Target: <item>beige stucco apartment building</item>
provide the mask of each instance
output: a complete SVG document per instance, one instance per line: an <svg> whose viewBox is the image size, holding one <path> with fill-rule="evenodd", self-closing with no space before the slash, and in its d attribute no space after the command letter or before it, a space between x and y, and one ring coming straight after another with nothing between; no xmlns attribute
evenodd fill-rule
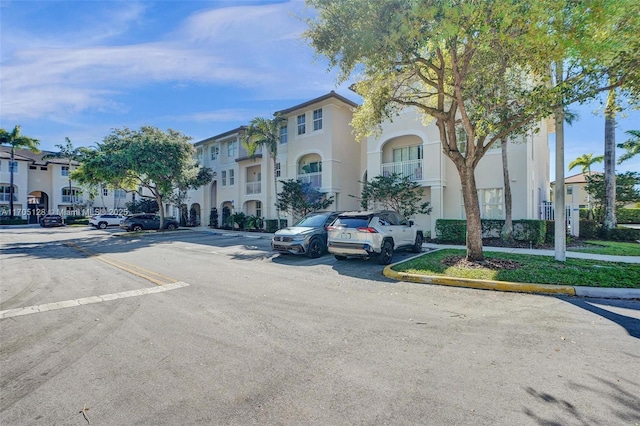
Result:
<svg viewBox="0 0 640 426"><path fill-rule="evenodd" d="M381 133L362 141L355 141L350 123L356 103L336 93L331 93L278 112L284 118L275 166L279 180L298 179L311 182L313 186L335 199L331 210L359 210L360 206L357 197L361 191L361 181L389 173L399 173L409 176L424 188L424 197L433 207L433 213L412 218L434 236L436 220L440 218L464 219L461 185L455 165L443 154L437 129L434 124L424 125L416 111L408 109L392 121L383 123ZM214 206L220 216L225 205L232 211L274 219L276 194L273 176L274 165L268 152L258 152L254 159L248 157L241 142L246 126L194 143L202 165L213 168L215 178L212 183L189 194L189 203L197 212L203 225L208 224L211 210ZM546 122L541 122L539 131L508 143L508 156L514 219L538 219L540 214L540 205L549 199L549 154ZM485 155L475 171L483 218L504 218L504 190L501 151L498 146Z"/></svg>
<svg viewBox="0 0 640 426"><path fill-rule="evenodd" d="M210 222L212 209L217 208L218 224L222 226L222 212L226 206L231 213L238 212L270 219L277 218L275 202L282 184L274 185L274 169L278 180L301 179L334 199L331 210L358 210L362 182L380 175L398 173L408 176L424 189L424 199L434 207L430 215L419 215L413 219L428 233L435 235L436 220L441 218L460 219L465 218L460 181L454 165L443 153L435 124L424 124L416 111L407 108L391 122L382 123L381 133L361 141L355 140L350 124L356 103L332 91L325 95L277 112L284 119L275 164L266 150L260 150L251 158L241 143L247 126L242 126L195 143L196 154L201 164L214 170L214 178L211 183L188 193L188 209L196 212L198 222L206 227ZM71 214L72 208L85 215L122 209L134 196L121 191L101 188L89 198L89 192L72 183L69 190L69 166L66 159L42 159L48 152L35 153L16 149L14 181L14 208L16 215L36 223L41 213ZM541 122L539 131L508 143L508 157L514 219L540 219L541 205L549 201L549 155L546 122ZM504 188L500 147L496 146L483 157L476 170L478 194L483 218L504 219ZM0 208L6 213L9 207L9 146L0 150ZM166 214L179 215L177 207L166 205ZM291 223L293 218L280 215Z"/></svg>
<svg viewBox="0 0 640 426"><path fill-rule="evenodd" d="M38 153L22 149L16 149L14 153L14 217L26 219L31 223L38 223L39 218L45 214L59 214L63 216L74 214L88 215L98 212L114 212L124 210L126 202L131 201L133 195L120 190L113 190L105 188L98 188L91 198L88 190L77 185L72 181L70 186L69 173L77 167L79 163L72 161L70 166L67 159L59 158L43 159L43 157L55 153L48 151L42 151ZM10 147L3 145L0 149L0 211L3 216L9 216L10 200Z"/></svg>

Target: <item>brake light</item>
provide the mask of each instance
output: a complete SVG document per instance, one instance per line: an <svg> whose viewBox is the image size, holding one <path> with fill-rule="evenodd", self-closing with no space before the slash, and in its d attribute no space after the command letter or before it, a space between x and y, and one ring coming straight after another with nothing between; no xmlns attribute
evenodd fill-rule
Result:
<svg viewBox="0 0 640 426"><path fill-rule="evenodd" d="M335 230L339 228L335 226L334 226L327 226L324 228L328 231Z"/></svg>
<svg viewBox="0 0 640 426"><path fill-rule="evenodd" d="M369 227L358 227L360 228L356 228L359 232L374 233L378 233L378 232L375 228Z"/></svg>

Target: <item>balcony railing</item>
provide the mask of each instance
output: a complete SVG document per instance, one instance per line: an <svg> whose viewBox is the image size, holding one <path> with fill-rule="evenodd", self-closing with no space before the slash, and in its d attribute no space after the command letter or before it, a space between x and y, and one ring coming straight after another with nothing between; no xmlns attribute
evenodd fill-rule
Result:
<svg viewBox="0 0 640 426"><path fill-rule="evenodd" d="M320 172L313 172L315 173L298 174L297 179L304 183L310 183L313 188L321 188L322 186L322 173Z"/></svg>
<svg viewBox="0 0 640 426"><path fill-rule="evenodd" d="M395 173L403 177L409 177L413 181L418 181L423 179L423 162L423 159L413 160L400 162L388 163L382 163L382 176L388 176Z"/></svg>
<svg viewBox="0 0 640 426"><path fill-rule="evenodd" d="M62 198L62 203L81 204L83 203L83 199L82 197L66 195L63 195Z"/></svg>
<svg viewBox="0 0 640 426"><path fill-rule="evenodd" d="M260 181L256 181L254 182L247 182L246 185L246 189L245 194L248 195L261 194L261 183Z"/></svg>
<svg viewBox="0 0 640 426"><path fill-rule="evenodd" d="M7 193L3 193L1 194L0 195L0 201L5 202L9 202L11 194ZM13 201L17 201L18 199L15 193L13 195Z"/></svg>

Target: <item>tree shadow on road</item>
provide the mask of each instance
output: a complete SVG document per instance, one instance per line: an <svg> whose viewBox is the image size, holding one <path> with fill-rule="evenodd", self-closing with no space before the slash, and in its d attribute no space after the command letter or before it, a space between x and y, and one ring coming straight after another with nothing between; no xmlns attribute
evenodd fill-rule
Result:
<svg viewBox="0 0 640 426"><path fill-rule="evenodd" d="M640 319L625 315L615 312L616 309L626 309L636 311L640 318L640 305L637 301L614 299L586 299L574 297L558 297L566 302L607 319L619 325L625 329L629 335L636 338L640 338Z"/></svg>

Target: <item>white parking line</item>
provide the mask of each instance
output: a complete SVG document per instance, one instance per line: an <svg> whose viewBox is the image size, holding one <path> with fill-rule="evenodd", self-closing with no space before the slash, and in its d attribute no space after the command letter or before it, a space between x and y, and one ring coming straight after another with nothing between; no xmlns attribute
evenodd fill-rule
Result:
<svg viewBox="0 0 640 426"><path fill-rule="evenodd" d="M108 294L97 296L92 296L83 298L26 307L12 309L0 311L0 319L49 311L66 308L73 307L112 300L139 296L167 291L189 286L189 284L184 282L174 282L172 283L135 290Z"/></svg>

